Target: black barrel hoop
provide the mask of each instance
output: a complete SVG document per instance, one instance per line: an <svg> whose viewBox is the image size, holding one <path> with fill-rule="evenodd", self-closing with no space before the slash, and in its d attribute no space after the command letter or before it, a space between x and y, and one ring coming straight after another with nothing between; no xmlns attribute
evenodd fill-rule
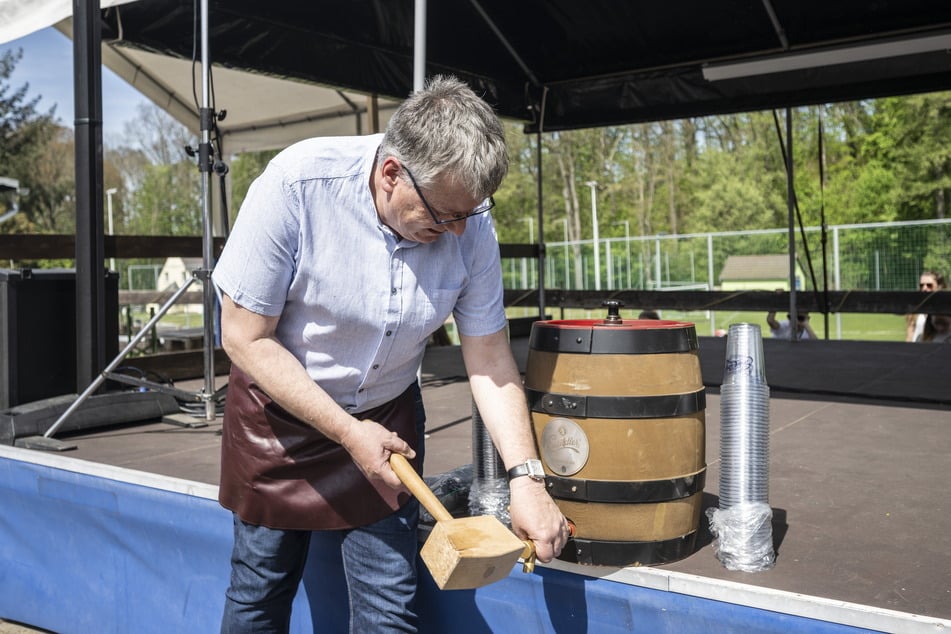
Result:
<svg viewBox="0 0 951 634"><path fill-rule="evenodd" d="M643 419L683 417L705 410L705 389L679 394L644 396L580 396L576 394L561 394L545 392L526 388L526 394L530 411L557 416L580 418L626 419Z"/></svg>
<svg viewBox="0 0 951 634"><path fill-rule="evenodd" d="M529 345L531 349L545 352L589 354L648 354L681 353L698 350L699 345L695 327L638 329L618 328L555 328L545 327L536 322L530 336Z"/></svg>
<svg viewBox="0 0 951 634"><path fill-rule="evenodd" d="M698 473L680 477L654 480L626 481L591 480L568 478L550 475L546 476L546 485L551 496L556 499L601 503L655 503L672 501L689 497L703 490L705 483L705 469Z"/></svg>
<svg viewBox="0 0 951 634"><path fill-rule="evenodd" d="M607 565L628 566L635 562L645 565L673 562L687 557L694 552L697 530L686 535L662 541L641 542L635 541L626 542L593 540L574 538L570 539L558 558L569 562L590 565Z"/></svg>

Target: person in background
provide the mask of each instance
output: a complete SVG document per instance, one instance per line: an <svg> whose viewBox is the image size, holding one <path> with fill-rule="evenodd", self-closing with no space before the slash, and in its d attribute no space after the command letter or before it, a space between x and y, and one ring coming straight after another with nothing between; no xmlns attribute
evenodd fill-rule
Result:
<svg viewBox="0 0 951 634"><path fill-rule="evenodd" d="M222 345L232 362L222 433L220 504L233 512L234 543L221 632L287 632L292 602L303 574L312 530L326 531L343 561L352 632L415 632L419 624L415 606L419 508L388 463L392 453L403 454L422 473L424 414L416 375L429 337L453 314L473 397L509 474L511 523L517 536L534 541L538 560L548 562L560 552L569 537L568 523L547 492L533 438L526 399L507 337L499 246L489 210L508 166L504 130L492 108L455 77L435 77L400 105L382 135L317 138L295 144L275 157L250 189L212 277L221 297Z"/></svg>
<svg viewBox="0 0 951 634"><path fill-rule="evenodd" d="M914 341L925 343L951 343L951 315L939 314L930 314L926 316L921 335Z"/></svg>
<svg viewBox="0 0 951 634"><path fill-rule="evenodd" d="M791 340L791 318L789 314L785 320L777 321L775 317L775 311L770 311L767 316L767 324L769 325L773 338ZM809 322L809 312L801 312L797 314L796 334L796 338L800 340L818 339Z"/></svg>
<svg viewBox="0 0 951 634"><path fill-rule="evenodd" d="M906 315L906 342L914 342L919 341L922 336L926 320L928 315L923 313L915 314L913 313ZM920 275L919 284L919 291L929 293L948 288L943 274L933 271L925 271Z"/></svg>
<svg viewBox="0 0 951 634"><path fill-rule="evenodd" d="M660 317L656 310L646 309L642 310L638 316L638 319L648 319L659 320Z"/></svg>

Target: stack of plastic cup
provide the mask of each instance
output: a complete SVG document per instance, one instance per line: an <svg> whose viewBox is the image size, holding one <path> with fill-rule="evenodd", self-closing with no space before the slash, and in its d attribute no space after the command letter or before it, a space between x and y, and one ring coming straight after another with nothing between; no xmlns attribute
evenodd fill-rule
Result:
<svg viewBox="0 0 951 634"><path fill-rule="evenodd" d="M769 502L769 388L766 382L762 339L759 326L746 323L731 325L729 329L723 382L721 386L719 508L708 510L711 531L717 539L715 546L716 557L729 569L753 572L771 568L775 560L772 538L771 513Z"/></svg>
<svg viewBox="0 0 951 634"><path fill-rule="evenodd" d="M505 525L511 527L511 521L509 510L510 492L507 475L503 462L491 438L474 401L472 407L473 477L469 492L468 503L470 516L492 515Z"/></svg>

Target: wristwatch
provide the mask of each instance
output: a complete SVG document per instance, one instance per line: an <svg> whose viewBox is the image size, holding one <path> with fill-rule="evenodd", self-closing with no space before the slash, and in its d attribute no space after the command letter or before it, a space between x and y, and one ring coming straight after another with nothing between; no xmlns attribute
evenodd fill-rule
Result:
<svg viewBox="0 0 951 634"><path fill-rule="evenodd" d="M541 482L545 481L545 475L543 466L541 461L537 459L528 459L522 464L520 464L507 471L508 480L510 481L521 476L527 476L534 480Z"/></svg>

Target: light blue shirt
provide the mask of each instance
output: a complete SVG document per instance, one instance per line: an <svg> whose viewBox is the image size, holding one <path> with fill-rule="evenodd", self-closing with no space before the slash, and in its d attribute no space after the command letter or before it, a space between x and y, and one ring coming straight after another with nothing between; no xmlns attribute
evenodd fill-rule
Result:
<svg viewBox="0 0 951 634"><path fill-rule="evenodd" d="M213 282L237 304L260 315L281 317L275 335L302 364L314 380L347 411L358 412L380 405L400 395L415 379L429 336L452 314L459 333L475 337L492 334L505 327L499 247L490 214L471 217L461 237L445 232L436 242L424 244L402 239L379 221L368 182L382 134L362 137L334 137L310 139L293 145L276 156L251 187L213 274Z"/></svg>

